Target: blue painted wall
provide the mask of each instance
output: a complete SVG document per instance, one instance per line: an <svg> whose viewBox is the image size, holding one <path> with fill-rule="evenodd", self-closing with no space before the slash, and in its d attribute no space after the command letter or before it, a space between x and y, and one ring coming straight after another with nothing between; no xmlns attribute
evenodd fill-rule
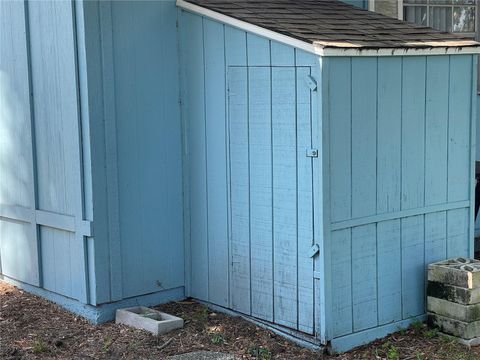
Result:
<svg viewBox="0 0 480 360"><path fill-rule="evenodd" d="M174 1L115 1L111 2L85 2L86 44L88 50L87 69L89 86L93 187L96 243L95 250L97 303L103 303L184 286L183 204L182 185L182 145L179 91L178 44L176 25L177 10Z"/></svg>
<svg viewBox="0 0 480 360"><path fill-rule="evenodd" d="M0 105L0 233L1 271L4 276L44 288L50 291L85 302L89 302L87 251L85 238L90 234L90 223L87 212L90 202L85 200L89 193L89 181L83 181L83 144L79 103L79 80L77 76L76 41L74 4L69 2L1 2L0 7L0 78Z"/></svg>
<svg viewBox="0 0 480 360"><path fill-rule="evenodd" d="M10 280L42 287L46 296L57 294L85 303L98 304L164 291L170 295L156 298L182 297L184 292L183 202L182 193L182 144L179 93L178 43L176 25L177 10L174 1L150 2L32 2L0 2L0 102L0 272Z"/></svg>
<svg viewBox="0 0 480 360"><path fill-rule="evenodd" d="M331 312L330 337L341 339L334 342L334 346L352 345L351 339L361 339L347 335L425 314L425 271L428 264L442 259L473 254L472 173L474 159L472 125L476 115L472 111L476 97L475 82L476 56L453 56L366 58L331 58L323 60L324 86L324 125L329 129L324 149L329 166L328 183L329 232L326 240L331 259L331 294Z"/></svg>
<svg viewBox="0 0 480 360"><path fill-rule="evenodd" d="M368 0L341 0L341 1L350 5L352 5L363 9L368 10Z"/></svg>
<svg viewBox="0 0 480 360"><path fill-rule="evenodd" d="M185 139L186 208L190 235L187 239L190 255L187 261L191 296L250 315L309 333L317 331L320 317L314 297L314 260L307 255L313 243L313 183L320 183L316 173L314 179L312 158L306 158L306 150L313 146L319 146L317 134L317 94L308 87L307 78L310 74L320 81L318 57L184 11L180 11L182 98Z"/></svg>

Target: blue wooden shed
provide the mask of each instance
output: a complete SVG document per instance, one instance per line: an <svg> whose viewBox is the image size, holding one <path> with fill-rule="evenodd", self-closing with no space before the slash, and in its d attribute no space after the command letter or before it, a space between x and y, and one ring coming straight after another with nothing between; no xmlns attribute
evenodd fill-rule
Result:
<svg viewBox="0 0 480 360"><path fill-rule="evenodd" d="M476 86L478 44L470 40L395 20L331 0L179 0L175 1L104 1L0 2L0 272L4 280L52 300L96 323L112 319L115 309L135 304L152 305L189 296L221 309L237 312L307 344L327 345L340 352L385 335L425 317L425 265L448 257L473 256Z"/></svg>

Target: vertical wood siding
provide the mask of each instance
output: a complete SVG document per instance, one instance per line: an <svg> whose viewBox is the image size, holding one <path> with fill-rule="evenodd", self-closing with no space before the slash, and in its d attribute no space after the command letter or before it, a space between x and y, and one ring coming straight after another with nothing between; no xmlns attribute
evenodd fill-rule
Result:
<svg viewBox="0 0 480 360"><path fill-rule="evenodd" d="M327 96L324 100L329 128L330 196L332 267L332 320L330 337L335 338L419 315L425 313L425 271L428 264L448 257L469 256L473 250L470 236L471 166L472 77L474 60L472 56L434 56L430 57L388 58L346 58L328 59L329 70L325 73Z"/></svg>
<svg viewBox="0 0 480 360"><path fill-rule="evenodd" d="M40 286L51 291L86 302L88 301L88 281L85 236L89 236L89 222L84 221L82 146L78 88L75 14L72 2L1 2L0 7L1 31L0 56L1 98L0 137L0 160L2 164L0 187L0 233L2 264L2 273L17 280Z"/></svg>
<svg viewBox="0 0 480 360"><path fill-rule="evenodd" d="M23 3L4 2L0 2L0 207L13 206L28 210L35 209L32 131L30 104L29 69L26 33L25 8ZM2 217L0 212L0 273L30 284L38 285L40 280L37 235L35 226L27 221L23 222Z"/></svg>
<svg viewBox="0 0 480 360"><path fill-rule="evenodd" d="M188 174L185 192L189 194L187 208L190 232L189 243L191 282L190 295L244 313L306 332L314 332L314 296L313 261L308 255L313 239L312 159L306 157L305 150L312 147L312 117L317 112L313 108L315 95L306 84L306 76L312 74L318 80L318 58L294 49L181 10L180 17L180 30L182 85L182 103L185 131L185 158Z"/></svg>
<svg viewBox="0 0 480 360"><path fill-rule="evenodd" d="M121 269L121 278L116 277L123 298L184 286L184 258L182 208L182 180L181 131L179 96L178 59L176 21L177 10L174 1L112 1L111 6L111 29L105 24L105 32L111 31L112 47L103 49L112 59L113 79L105 85L113 85L113 89L106 88L107 96L114 94L114 124L107 129L106 137L108 141L115 143L118 189L118 218L112 221L119 221L121 267L112 267L113 273Z"/></svg>

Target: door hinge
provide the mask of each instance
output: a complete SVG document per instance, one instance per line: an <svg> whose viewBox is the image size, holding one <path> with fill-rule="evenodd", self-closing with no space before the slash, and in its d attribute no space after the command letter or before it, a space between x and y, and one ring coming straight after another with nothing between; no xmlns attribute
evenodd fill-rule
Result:
<svg viewBox="0 0 480 360"><path fill-rule="evenodd" d="M320 250L320 248L318 244L314 244L310 249L308 253L308 256L311 258L318 254Z"/></svg>
<svg viewBox="0 0 480 360"><path fill-rule="evenodd" d="M316 157L314 158L318 157L318 149L307 149L306 152L306 156L309 157Z"/></svg>
<svg viewBox="0 0 480 360"><path fill-rule="evenodd" d="M308 75L305 77L307 84L311 90L312 91L316 91L317 89L317 81L310 75Z"/></svg>
<svg viewBox="0 0 480 360"><path fill-rule="evenodd" d="M313 278L316 279L321 279L321 275L320 271L314 271L313 274Z"/></svg>

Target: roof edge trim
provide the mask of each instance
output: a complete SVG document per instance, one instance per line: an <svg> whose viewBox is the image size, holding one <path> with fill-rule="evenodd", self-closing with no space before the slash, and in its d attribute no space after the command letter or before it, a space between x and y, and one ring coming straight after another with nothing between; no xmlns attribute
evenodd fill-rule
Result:
<svg viewBox="0 0 480 360"><path fill-rule="evenodd" d="M337 57L344 56L348 57L363 56L419 56L446 55L469 54L480 54L480 46L453 46L449 47L441 46L430 47L394 48L344 48L324 47L315 45L316 49L315 54L325 57Z"/></svg>
<svg viewBox="0 0 480 360"><path fill-rule="evenodd" d="M362 56L410 56L433 55L477 54L480 54L480 46L439 46L388 48L356 48L330 47L313 43L313 44L246 22L220 13L183 0L176 0L177 7L196 14L212 19L239 29L294 47L319 56L328 57L336 57L345 56L349 57Z"/></svg>

